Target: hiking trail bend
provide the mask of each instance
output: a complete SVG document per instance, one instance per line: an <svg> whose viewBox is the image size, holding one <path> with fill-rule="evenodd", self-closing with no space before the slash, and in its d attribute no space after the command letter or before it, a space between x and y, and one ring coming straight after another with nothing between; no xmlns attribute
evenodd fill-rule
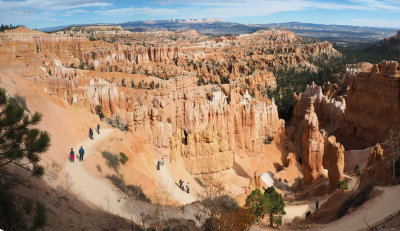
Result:
<svg viewBox="0 0 400 231"><path fill-rule="evenodd" d="M133 215L136 221L139 219L138 212L131 208L130 202L119 195L115 188L110 182L103 178L96 177L90 174L84 169L83 162L79 162L79 158L75 158L75 162L70 163L69 158L66 162L66 171L70 186L73 192L77 194L81 198L97 206L110 213L124 217L130 220ZM94 148L96 144L100 142L110 135L111 135L114 129L102 129L99 135L95 132L93 140L89 138L74 148L75 155L79 156L78 152L81 145L85 151L84 157L84 161L95 152Z"/></svg>

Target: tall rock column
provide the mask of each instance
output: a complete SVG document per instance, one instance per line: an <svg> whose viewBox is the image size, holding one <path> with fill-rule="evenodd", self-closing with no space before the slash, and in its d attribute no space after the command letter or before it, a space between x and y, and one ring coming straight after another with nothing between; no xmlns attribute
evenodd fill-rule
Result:
<svg viewBox="0 0 400 231"><path fill-rule="evenodd" d="M326 140L325 145L325 152L323 156L323 167L328 170L328 174L330 189L335 189L337 186L339 182L343 177L344 163L344 152L345 150L342 144L336 142L336 138L335 136L331 136Z"/></svg>
<svg viewBox="0 0 400 231"><path fill-rule="evenodd" d="M323 135L319 131L319 127L317 115L314 111L313 100L311 100L310 106L305 115L304 123L305 129L303 135L302 143L303 151L303 156L302 167L304 176L304 180L306 184L311 184L315 182L323 173L322 161L324 152L324 139Z"/></svg>

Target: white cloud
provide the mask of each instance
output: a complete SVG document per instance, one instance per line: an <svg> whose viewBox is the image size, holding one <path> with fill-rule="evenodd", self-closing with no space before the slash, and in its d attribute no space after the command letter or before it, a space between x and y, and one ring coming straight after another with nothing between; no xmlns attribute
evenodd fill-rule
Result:
<svg viewBox="0 0 400 231"><path fill-rule="evenodd" d="M75 0L35 0L13 1L4 1L4 0L0 2L0 10L3 11L11 10L22 9L41 10L39 11L48 10L68 10L80 8L93 7L99 7L112 6L113 4L105 1L101 2L90 0L83 0L79 1Z"/></svg>

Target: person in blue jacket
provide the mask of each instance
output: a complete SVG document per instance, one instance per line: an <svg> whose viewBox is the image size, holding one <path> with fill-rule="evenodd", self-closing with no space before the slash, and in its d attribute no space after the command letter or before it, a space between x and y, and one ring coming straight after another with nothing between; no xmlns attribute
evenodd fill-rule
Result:
<svg viewBox="0 0 400 231"><path fill-rule="evenodd" d="M83 161L83 157L85 152L82 146L81 147L79 150L79 160L82 161Z"/></svg>

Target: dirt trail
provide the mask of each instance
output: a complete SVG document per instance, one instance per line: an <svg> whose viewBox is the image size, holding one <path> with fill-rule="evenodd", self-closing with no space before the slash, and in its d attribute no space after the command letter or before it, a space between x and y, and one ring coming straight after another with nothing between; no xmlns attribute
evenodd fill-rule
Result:
<svg viewBox="0 0 400 231"><path fill-rule="evenodd" d="M138 218L137 212L131 208L128 201L120 197L112 184L105 179L96 177L88 173L83 167L83 163L79 162L79 158L75 158L75 163L70 163L68 159L66 162L66 171L68 176L72 191L76 193L82 201L86 201L97 206L110 213L124 217L131 220L131 216ZM100 134L95 133L94 140L88 139L80 144L79 146L74 147L75 154L79 156L78 151L81 145L82 145L85 151L84 160L95 152L94 146L112 133L113 129L102 129ZM138 223L140 219L133 219ZM69 154L69 150L67 150L65 155Z"/></svg>
<svg viewBox="0 0 400 231"><path fill-rule="evenodd" d="M367 230L368 226L370 226L380 221L394 213L400 210L400 203L398 203L398 198L400 198L400 185L389 187L376 187L381 190L382 190L382 194L368 201L349 215L345 216L338 220L327 225L324 230L328 231L332 230Z"/></svg>
<svg viewBox="0 0 400 231"><path fill-rule="evenodd" d="M311 211L313 214L316 208L315 204L315 200L306 204L290 205L285 206L285 209L286 215L284 215L283 219L285 222L289 222L293 220L296 216L304 218L307 211ZM359 179L355 177L350 177L350 181L348 183L349 190L354 190L358 187L359 183ZM320 207L328 200L330 195L325 195L327 196L317 198L319 201L319 207Z"/></svg>
<svg viewBox="0 0 400 231"><path fill-rule="evenodd" d="M174 200L181 204L186 205L184 204L189 204L195 201L197 199L193 196L194 194L193 190L194 189L190 188L190 193L189 195L186 191L182 191L172 177L168 168L168 164L166 160L163 167L161 166L159 171L158 172L160 179L160 181L164 188L170 195ZM186 183L185 185L185 190L186 188ZM155 163L156 165L156 160Z"/></svg>

